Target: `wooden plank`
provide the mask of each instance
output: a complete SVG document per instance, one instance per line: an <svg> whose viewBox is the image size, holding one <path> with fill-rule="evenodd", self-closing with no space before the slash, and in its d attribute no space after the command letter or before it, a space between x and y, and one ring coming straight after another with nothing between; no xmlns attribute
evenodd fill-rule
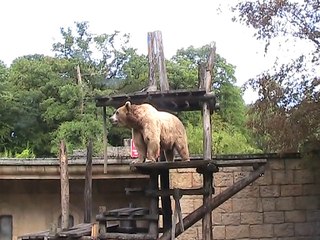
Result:
<svg viewBox="0 0 320 240"><path fill-rule="evenodd" d="M107 163L108 159L107 154L108 150L107 152L107 122L106 118L107 118L106 112L106 108L104 105L103 110L103 137L104 153L104 173L107 173Z"/></svg>
<svg viewBox="0 0 320 240"><path fill-rule="evenodd" d="M85 181L84 200L84 223L91 223L92 209L92 155L93 149L92 140L90 139L88 144L87 147L87 157L86 168Z"/></svg>
<svg viewBox="0 0 320 240"><path fill-rule="evenodd" d="M61 223L61 228L63 229L67 229L69 225L69 198L70 200L69 191L69 186L68 165L68 161L65 142L62 140L60 144L60 150L59 154L60 164L61 194L61 216L62 214Z"/></svg>
<svg viewBox="0 0 320 240"><path fill-rule="evenodd" d="M175 189L163 189L156 191L152 190L148 190L140 188L137 188L129 189L127 187L126 192L128 194L135 194L133 193L141 194L145 194L148 196L162 196L160 197L167 196L173 196L174 194ZM195 188L191 189L179 189L180 194L183 195L198 195L209 194L209 192L202 188ZM214 192L214 190L212 187L211 191Z"/></svg>
<svg viewBox="0 0 320 240"><path fill-rule="evenodd" d="M253 182L263 174L265 170L265 166L260 166L258 169L252 172L246 177L242 179L213 198L210 203L201 206L195 210L183 219L184 226L185 230L186 230L197 222L202 218L203 218L208 211L212 211L213 210L226 201L238 192ZM171 231L167 231L158 239L161 240L170 240L171 236ZM181 228L180 227L178 223L176 226L176 230L175 237L179 236L182 232Z"/></svg>
<svg viewBox="0 0 320 240"><path fill-rule="evenodd" d="M157 216L157 220L151 221L149 223L149 234L157 239L158 235L158 197L153 197L151 198L150 199L150 203L149 214L154 216L155 215ZM150 179L149 186L151 190L158 190L158 174L152 173L154 174L150 174Z"/></svg>
<svg viewBox="0 0 320 240"><path fill-rule="evenodd" d="M161 195L161 204L163 211L163 227L165 230L166 231L172 228L172 212L170 195ZM169 176L169 169L165 170L163 170L160 174L160 184L161 190L159 191L168 191L170 187ZM160 160L162 162L166 162L166 159L163 151L161 151ZM158 196L160 195L156 195L156 197Z"/></svg>
<svg viewBox="0 0 320 240"><path fill-rule="evenodd" d="M110 239L115 240L153 240L158 239L153 236L154 235L146 234L134 234L116 233L103 233L105 234L100 234L99 237L100 240L107 240L105 239L112 240Z"/></svg>

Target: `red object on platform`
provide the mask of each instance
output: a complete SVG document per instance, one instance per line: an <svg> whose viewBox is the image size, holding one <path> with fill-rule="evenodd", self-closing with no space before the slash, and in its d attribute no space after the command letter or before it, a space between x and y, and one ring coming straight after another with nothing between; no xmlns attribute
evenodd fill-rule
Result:
<svg viewBox="0 0 320 240"><path fill-rule="evenodd" d="M139 157L138 152L134 144L133 139L131 139L131 158L138 158Z"/></svg>

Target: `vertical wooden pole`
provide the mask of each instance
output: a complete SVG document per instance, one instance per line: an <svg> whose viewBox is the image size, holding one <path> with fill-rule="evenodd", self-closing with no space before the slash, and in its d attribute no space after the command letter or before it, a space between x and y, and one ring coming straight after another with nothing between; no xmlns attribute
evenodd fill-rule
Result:
<svg viewBox="0 0 320 240"><path fill-rule="evenodd" d="M69 198L70 200L69 193L69 185L68 166L68 162L66 148L65 142L62 140L60 144L59 158L60 162L60 170L61 190L61 214L62 218L61 219L61 228L64 229L68 229L69 225Z"/></svg>
<svg viewBox="0 0 320 240"><path fill-rule="evenodd" d="M81 74L80 67L78 64L76 68L77 74L77 76L78 84L80 88L81 97L80 102L80 113L83 114L84 110L84 106L83 91L82 79Z"/></svg>
<svg viewBox="0 0 320 240"><path fill-rule="evenodd" d="M156 78L156 73L157 59L155 53L155 43L154 34L153 32L149 32L148 35L148 56L149 74L149 88L157 89Z"/></svg>
<svg viewBox="0 0 320 240"><path fill-rule="evenodd" d="M107 119L106 112L106 108L107 107L103 106L103 137L104 153L104 173L107 173L107 163L108 159L107 152L107 122L106 117Z"/></svg>
<svg viewBox="0 0 320 240"><path fill-rule="evenodd" d="M212 159L212 135L211 116L210 112L209 103L204 102L202 111L203 119L203 152L204 150L203 156L204 160ZM211 49L207 62L203 81L200 81L200 87L204 88L207 93L211 91L212 77L212 69L214 64L216 48L214 43ZM203 179L204 189L206 192L203 197L203 204L206 205L211 202L212 198L212 181L213 179L212 172L205 171L203 174ZM207 212L202 220L202 230L203 240L213 240L212 225L212 217L211 210ZM202 69L199 76L203 77L203 71Z"/></svg>
<svg viewBox="0 0 320 240"><path fill-rule="evenodd" d="M171 201L170 196L161 196L161 203L163 214L163 225L164 231L167 231L171 229L172 225L172 212ZM169 177L169 170L162 170L160 174L160 184L161 190L167 190L170 188ZM163 150L162 152L161 150L160 161L166 161Z"/></svg>
<svg viewBox="0 0 320 240"><path fill-rule="evenodd" d="M87 148L87 154L86 169L85 182L84 201L84 210L85 208L84 215L84 223L91 223L92 209L92 156L93 148L92 141L90 138Z"/></svg>
<svg viewBox="0 0 320 240"><path fill-rule="evenodd" d="M155 197L151 197L150 202L150 215L153 216L159 216L158 209L158 198L156 195ZM156 220L150 220L149 227L149 234L157 238L158 238L158 219ZM150 181L149 186L150 190L155 191L159 190L158 189L158 174L156 173L151 173L150 176Z"/></svg>
<svg viewBox="0 0 320 240"><path fill-rule="evenodd" d="M161 91L164 91L169 90L169 86L165 64L165 60L163 46L162 38L162 34L160 31L156 31L154 34L156 42L156 48L158 63L159 75L160 87Z"/></svg>

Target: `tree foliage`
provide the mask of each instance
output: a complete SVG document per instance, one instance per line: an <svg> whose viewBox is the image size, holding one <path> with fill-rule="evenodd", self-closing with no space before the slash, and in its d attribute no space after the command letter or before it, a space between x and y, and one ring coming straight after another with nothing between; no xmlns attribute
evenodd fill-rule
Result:
<svg viewBox="0 0 320 240"><path fill-rule="evenodd" d="M116 31L110 34L91 34L88 22L76 22L73 27L61 28L61 40L53 44L53 51L56 57L51 57L35 54L16 58L9 68L0 62L0 152L6 156L30 157L55 155L61 138L65 140L70 152L75 149L84 149L89 139L93 139L96 153L102 153L102 110L94 105L96 96L139 91L148 85L148 65L146 55L138 54L135 49L128 47L129 34L122 35ZM235 86L234 67L218 54L214 69L213 82L213 88L218 97L222 110L213 116L214 136L215 141L214 150L217 153L234 153L256 151L249 148L252 144L244 127L246 109L242 97L242 93L239 87ZM169 81L171 89L193 89L198 88L198 64L206 60L209 50L209 45L198 48L191 47L178 50L176 55L166 61ZM201 112L180 113L181 118L187 126L191 152L200 154L202 146ZM107 123L109 144L116 145L122 145L124 138L131 137L131 130L112 127ZM111 115L113 110L109 108L107 114Z"/></svg>
<svg viewBox="0 0 320 240"><path fill-rule="evenodd" d="M305 52L300 56L297 56L288 62L282 63L276 62L274 68L261 74L248 82L248 86L250 86L259 93L259 99L250 107L251 117L248 126L252 129L259 144L265 151L295 151L306 142L317 142L320 138L320 122L317 120L320 118L319 99L320 82L318 69L320 62L319 54L320 46L320 31L319 27L320 15L320 2L315 0L295 1L278 0L276 1L244 1L238 4L234 9L238 16L235 19L254 29L256 38L266 41L266 46L265 50L268 51L270 46L276 39L280 39L283 47L290 43L303 44ZM290 47L294 49L294 45Z"/></svg>

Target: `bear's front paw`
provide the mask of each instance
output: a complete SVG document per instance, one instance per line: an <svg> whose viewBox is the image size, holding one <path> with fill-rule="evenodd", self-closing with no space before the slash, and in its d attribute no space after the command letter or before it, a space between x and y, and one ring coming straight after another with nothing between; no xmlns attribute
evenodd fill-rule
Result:
<svg viewBox="0 0 320 240"><path fill-rule="evenodd" d="M144 160L136 159L134 160L133 161L132 159L131 164L142 163L143 161Z"/></svg>
<svg viewBox="0 0 320 240"><path fill-rule="evenodd" d="M151 159L147 159L146 158L145 163L149 163L156 162L156 161Z"/></svg>

